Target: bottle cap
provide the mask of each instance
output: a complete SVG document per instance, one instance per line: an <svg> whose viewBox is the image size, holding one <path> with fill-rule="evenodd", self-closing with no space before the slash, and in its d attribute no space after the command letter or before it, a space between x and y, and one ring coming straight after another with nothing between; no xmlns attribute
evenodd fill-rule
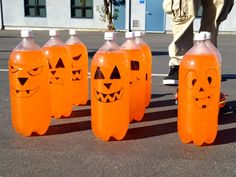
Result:
<svg viewBox="0 0 236 177"><path fill-rule="evenodd" d="M199 41L206 40L206 35L203 33L195 33L194 36L194 41Z"/></svg>
<svg viewBox="0 0 236 177"><path fill-rule="evenodd" d="M135 37L141 37L142 36L142 32L140 31L135 31L134 33Z"/></svg>
<svg viewBox="0 0 236 177"><path fill-rule="evenodd" d="M105 32L104 35L104 39L107 40L111 40L115 39L115 33L113 32Z"/></svg>
<svg viewBox="0 0 236 177"><path fill-rule="evenodd" d="M69 31L69 35L78 35L77 31L73 29L70 29Z"/></svg>
<svg viewBox="0 0 236 177"><path fill-rule="evenodd" d="M126 32L125 34L125 38L133 38L134 36L134 32Z"/></svg>
<svg viewBox="0 0 236 177"><path fill-rule="evenodd" d="M21 30L21 37L33 37L33 33L32 30Z"/></svg>
<svg viewBox="0 0 236 177"><path fill-rule="evenodd" d="M146 33L143 31L135 31L134 34L135 37L140 37L144 35Z"/></svg>
<svg viewBox="0 0 236 177"><path fill-rule="evenodd" d="M206 40L212 39L211 38L211 32L205 31L203 31L199 32L205 34Z"/></svg>
<svg viewBox="0 0 236 177"><path fill-rule="evenodd" d="M49 32L49 36L59 36L59 31L58 31L54 29L50 29Z"/></svg>

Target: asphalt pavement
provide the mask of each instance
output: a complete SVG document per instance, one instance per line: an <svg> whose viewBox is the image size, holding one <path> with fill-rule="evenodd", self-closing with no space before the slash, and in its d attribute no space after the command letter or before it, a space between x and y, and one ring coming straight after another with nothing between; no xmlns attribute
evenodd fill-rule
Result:
<svg viewBox="0 0 236 177"><path fill-rule="evenodd" d="M91 129L90 114L90 101L84 106L76 107L69 118L56 119L52 119L49 129L44 136L38 136L24 137L16 133L11 124L11 115L9 95L9 88L7 66L9 55L12 50L20 41L20 31L3 31L0 31L0 177L20 177L47 176L51 177L66 176L76 176L91 177L95 176L114 177L118 176L123 177L164 176L184 176L193 177L197 176L201 177L210 176L214 177L221 176L236 176L236 113L225 115L219 114L219 130L215 141L213 144L200 147L193 144L182 144L177 133L177 107L175 104L175 92L177 87L169 86L164 86L162 83L163 75L168 73L168 46L173 35L167 34L146 34L144 39L151 47L153 58L152 97L151 104L146 110L144 118L141 122L135 122L130 124L129 129L124 139L120 141L112 140L108 142L104 142L94 136ZM227 96L228 104L236 110L236 35L228 34L220 34L218 40L218 47L222 56L222 80L221 89ZM79 32L81 40L86 44L89 54L89 62L96 51L103 43L103 32ZM48 31L35 31L35 41L41 46L48 40ZM117 42L120 46L124 41L124 33L121 32L117 34ZM61 38L64 42L68 37L68 31L61 31Z"/></svg>

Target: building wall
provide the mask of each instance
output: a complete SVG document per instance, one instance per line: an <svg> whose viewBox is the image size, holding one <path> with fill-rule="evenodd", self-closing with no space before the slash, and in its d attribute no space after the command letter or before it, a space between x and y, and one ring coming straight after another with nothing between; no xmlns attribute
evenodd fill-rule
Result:
<svg viewBox="0 0 236 177"><path fill-rule="evenodd" d="M132 9L131 14L131 29L134 30L145 30L145 15L146 9L145 11L146 7L144 2L142 5L139 1L140 0L135 0L135 1L133 0L131 6ZM137 21L138 23L138 24L136 23Z"/></svg>
<svg viewBox="0 0 236 177"><path fill-rule="evenodd" d="M96 9L97 6L101 5L101 0L94 0L93 13L93 18L91 19L75 18L71 18L71 14L70 9L71 9L69 0L60 0L60 4L58 0L46 0L46 17L24 17L24 0L3 0L3 11L4 25L6 28L15 27L27 27L46 28L44 27L52 28L50 27L57 28L69 28L94 29L104 29L107 27L106 23L100 21L99 18L100 17L99 13Z"/></svg>
<svg viewBox="0 0 236 177"><path fill-rule="evenodd" d="M107 29L107 24L100 21L100 15L97 10L97 6L101 6L103 4L101 0L94 0L93 13L93 18L89 19L81 18L71 18L71 9L69 0L60 0L60 4L58 0L46 0L46 17L24 17L24 0L2 0L3 10L3 20L5 29L12 28L22 28L26 27L45 28L73 28L94 30ZM145 30L145 20L146 6L147 0L143 4L138 0L131 0L131 7L132 7L131 14L131 30ZM236 15L236 4L229 15L227 20L220 25L220 31L229 32L236 32L236 22L234 19ZM129 28L129 2L130 0L126 0L125 29L128 30ZM171 20L167 15L164 27L165 26L167 31L171 31ZM196 19L194 22L194 29L197 31L200 25L200 19ZM0 17L0 29L2 23ZM135 27L134 24L135 20L137 22Z"/></svg>
<svg viewBox="0 0 236 177"><path fill-rule="evenodd" d="M230 13L225 21L221 23L219 31L220 29L220 31L229 32L236 32L236 19L235 21L236 13L236 0L234 0L234 5Z"/></svg>
<svg viewBox="0 0 236 177"><path fill-rule="evenodd" d="M235 4L232 9L230 13L225 21L221 23L219 30L221 32L236 32L236 22L234 18L236 17L236 0L234 0ZM172 30L171 21L170 17L166 16L166 31L170 31ZM194 22L194 30L197 31L199 30L200 26L201 19L195 19Z"/></svg>
<svg viewBox="0 0 236 177"><path fill-rule="evenodd" d="M4 28L2 26L2 11L0 7L0 29ZM0 4L0 6L1 8L2 4ZM0 3L1 3L1 2L0 1Z"/></svg>

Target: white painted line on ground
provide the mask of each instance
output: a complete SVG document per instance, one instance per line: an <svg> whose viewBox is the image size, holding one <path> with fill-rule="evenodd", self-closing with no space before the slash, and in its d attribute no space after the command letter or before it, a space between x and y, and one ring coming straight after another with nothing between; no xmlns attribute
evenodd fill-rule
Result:
<svg viewBox="0 0 236 177"><path fill-rule="evenodd" d="M152 74L152 77L163 77L167 76L167 74ZM0 72L8 72L10 70L6 69L0 69ZM89 71L88 75L90 76L91 74Z"/></svg>
<svg viewBox="0 0 236 177"><path fill-rule="evenodd" d="M8 69L0 69L1 72L8 72Z"/></svg>
<svg viewBox="0 0 236 177"><path fill-rule="evenodd" d="M163 77L167 76L167 74L152 74L153 77Z"/></svg>

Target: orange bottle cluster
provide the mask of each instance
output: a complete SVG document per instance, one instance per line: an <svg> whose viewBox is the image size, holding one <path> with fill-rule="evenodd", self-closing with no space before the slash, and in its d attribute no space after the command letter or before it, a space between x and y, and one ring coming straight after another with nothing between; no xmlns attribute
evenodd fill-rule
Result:
<svg viewBox="0 0 236 177"><path fill-rule="evenodd" d="M34 132L40 135L45 134L50 124L51 117L60 118L63 116L68 117L71 113L74 105L86 104L88 97L88 56L86 47L79 39L76 32L73 30L69 31L71 36L65 44L60 40L58 31L54 30L50 30L49 33L50 38L41 49L34 41L33 38L32 31L28 30L22 30L21 34L22 40L14 49L11 54L9 60L9 78L12 118L12 125L17 132L25 136L29 136Z"/></svg>
<svg viewBox="0 0 236 177"><path fill-rule="evenodd" d="M43 135L47 130L49 126L51 117L57 118L68 117L71 113L74 105L82 105L87 103L88 97L88 54L86 46L80 40L75 30L69 30L70 38L64 43L60 40L58 31L54 30L49 31L50 38L41 48L36 44L32 38L32 31L24 30L22 33L22 41L12 52L9 61L9 75L11 95L12 119L13 127L22 135L29 136L34 132ZM93 58L91 65L91 110L92 114L91 119L92 129L95 135L106 142L112 137L120 141L125 135L128 129L129 124L132 120L141 121L144 115L145 107L149 104L151 96L150 82L151 72L150 67L151 65L150 50L146 43L140 38L142 34L138 32L135 41L133 32L126 32L127 39L120 48L115 42L115 33L111 32L105 32L105 44L97 51Z"/></svg>
<svg viewBox="0 0 236 177"><path fill-rule="evenodd" d="M104 34L105 44L97 51L92 60L91 67L91 107L92 115L91 113L92 130L96 136L104 141L108 141L112 137L118 140L123 139L128 129L129 124L132 120L141 121L144 115L145 107L149 104L151 96L149 85L152 85L148 82L147 75L151 76L151 70L149 69L150 63L149 59L146 58L144 48L140 47L140 42L136 43L134 39L134 32L126 32L126 41L119 47L115 41L115 32L107 32Z"/></svg>
<svg viewBox="0 0 236 177"><path fill-rule="evenodd" d="M58 31L50 30L50 38L41 49L32 38L32 32L24 29L21 34L22 40L15 48L12 52L9 59L9 77L12 117L12 124L16 131L25 136L29 136L34 132L43 135L47 130L50 124L51 117L60 118L70 116L74 105L81 105L86 104L88 97L88 54L86 46L81 42L77 34L74 30L70 30L70 38L64 43L60 40ZM151 98L151 75L152 57L150 48L141 38L142 32L126 32L126 40L120 47L115 43L115 32L105 32L104 36L105 42L95 54L91 63L91 118L92 130L96 137L104 141L108 141L112 137L118 140L124 139L131 121L142 121L146 107L149 105ZM210 34L207 32L196 33L194 37L195 44L187 53L181 61L179 69L178 108L178 132L180 139L183 143L188 143L192 142L197 145L210 144L215 140L217 133L220 96L221 64L221 57L218 51L210 41Z"/></svg>

